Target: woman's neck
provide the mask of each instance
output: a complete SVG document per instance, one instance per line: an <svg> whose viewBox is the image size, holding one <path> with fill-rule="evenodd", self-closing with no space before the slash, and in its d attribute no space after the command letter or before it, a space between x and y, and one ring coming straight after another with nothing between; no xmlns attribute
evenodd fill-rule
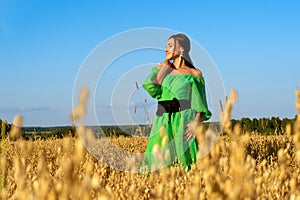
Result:
<svg viewBox="0 0 300 200"><path fill-rule="evenodd" d="M179 57L175 59L173 63L174 68L177 69L181 68L184 64L184 60L181 58Z"/></svg>

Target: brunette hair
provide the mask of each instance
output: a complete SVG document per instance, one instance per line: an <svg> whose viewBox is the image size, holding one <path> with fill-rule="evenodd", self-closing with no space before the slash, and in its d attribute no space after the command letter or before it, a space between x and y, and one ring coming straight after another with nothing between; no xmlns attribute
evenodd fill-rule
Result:
<svg viewBox="0 0 300 200"><path fill-rule="evenodd" d="M190 56L189 53L191 46L189 38L184 34L177 34L170 36L169 39L173 38L175 41L175 47L177 43L184 48L184 51L182 57L185 61L185 63L188 67L193 68L195 68L192 61Z"/></svg>

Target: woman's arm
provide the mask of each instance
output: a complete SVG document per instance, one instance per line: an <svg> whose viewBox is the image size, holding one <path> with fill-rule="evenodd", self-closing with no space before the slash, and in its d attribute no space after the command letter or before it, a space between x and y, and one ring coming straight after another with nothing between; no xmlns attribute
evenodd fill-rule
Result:
<svg viewBox="0 0 300 200"><path fill-rule="evenodd" d="M199 124L202 120L201 119L201 113L200 112L196 113L196 115L194 121L199 122Z"/></svg>
<svg viewBox="0 0 300 200"><path fill-rule="evenodd" d="M158 86L160 86L161 85L163 80L165 76L171 72L172 70L171 66L168 60L164 61L163 63L159 63L156 67L160 69L158 73L155 77L153 77L152 81Z"/></svg>

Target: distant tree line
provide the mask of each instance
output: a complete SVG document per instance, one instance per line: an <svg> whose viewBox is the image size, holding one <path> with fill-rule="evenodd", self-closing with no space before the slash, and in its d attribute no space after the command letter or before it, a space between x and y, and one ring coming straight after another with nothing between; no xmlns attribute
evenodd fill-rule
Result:
<svg viewBox="0 0 300 200"><path fill-rule="evenodd" d="M62 138L66 136L69 136L74 137L75 135L75 128L71 126L61 126L59 127L22 127L21 132L21 137L26 140L31 139L36 140L34 139L39 139L56 138ZM12 126L12 125L5 121L0 119L0 128L1 138L3 139L7 137L9 133Z"/></svg>
<svg viewBox="0 0 300 200"><path fill-rule="evenodd" d="M75 135L75 127L69 126L66 126L62 127L50 127L52 128L46 127L45 129L41 127L35 127L37 128L31 127L22 128L22 137L27 140L31 139L32 140L40 139L55 138L59 139L63 138L67 136L70 137L74 137Z"/></svg>
<svg viewBox="0 0 300 200"><path fill-rule="evenodd" d="M232 119L232 129L238 122L241 126L243 134L247 132L263 135L272 135L276 134L280 135L285 133L287 124L289 124L293 127L296 117L292 119L285 118L281 119L278 117L273 117L269 118L251 118ZM76 128L72 126L58 126L56 127L23 127L21 135L24 139L35 139L58 138L62 138L66 136L75 137ZM121 136L119 135L128 136L149 136L151 127L147 125L130 125L126 126L91 126L96 138L104 136ZM1 135L4 139L8 134L11 128L11 124L10 124L5 121L0 119L0 125ZM220 127L218 122L205 122L204 125L208 128L209 124L214 124L217 130L215 131L220 131Z"/></svg>
<svg viewBox="0 0 300 200"><path fill-rule="evenodd" d="M260 119L254 118L253 119L247 118L242 118L238 120L234 119L230 120L232 121L232 127L236 126L235 125L235 124L240 123L242 130L243 133L247 132L252 133L256 133L262 135L272 135L276 134L280 135L285 134L287 125L289 124L293 127L294 124L296 120L296 117L292 119L285 118L281 119L278 117L273 117L269 118L258 118Z"/></svg>

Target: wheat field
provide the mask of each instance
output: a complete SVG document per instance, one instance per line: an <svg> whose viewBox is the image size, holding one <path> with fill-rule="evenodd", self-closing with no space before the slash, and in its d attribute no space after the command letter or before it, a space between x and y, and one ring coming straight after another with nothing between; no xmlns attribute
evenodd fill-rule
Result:
<svg viewBox="0 0 300 200"><path fill-rule="evenodd" d="M292 199L300 199L300 115L298 114L294 127L288 126L284 135L274 136L259 136L251 133L241 134L241 129L238 124L232 129L230 119L231 110L237 95L233 92L226 104L226 108L222 114L223 127L227 134L226 136L220 136L217 142L207 156L198 159L190 171L184 172L181 166L175 165L169 168L163 168L150 174L132 173L139 164L139 160L130 159L130 153L144 153L147 143L147 138L133 137L113 137L96 139L92 138L90 129L82 125L77 128L77 137L66 137L62 139L54 139L30 141L10 137L1 141L1 156L0 165L1 191L0 195L1 199ZM82 140L80 135L89 136L93 141L93 154L84 147L90 140ZM107 141L123 150L129 154L119 155L107 146ZM299 114L300 108L300 92L296 90L296 108ZM111 167L112 165L125 168L130 170L121 170ZM78 116L84 115L84 109L77 108L81 112ZM18 129L10 131L17 136ZM103 156L99 160L95 153ZM203 141L200 136L198 141Z"/></svg>
<svg viewBox="0 0 300 200"><path fill-rule="evenodd" d="M159 172L154 172L148 175L116 170L98 160L86 150L79 138L71 138L30 141L11 141L7 140L2 144L1 169L1 199L134 199L239 199L300 199L300 161L299 157L300 153L299 146L300 142L299 135L289 136L275 136L263 137L246 135L236 138L231 138L226 136L220 137L218 142L209 155L199 160L189 172L183 172L181 166L174 166L170 168L164 168ZM147 139L120 136L109 139L127 151L143 152L146 147ZM117 158L107 150L108 157ZM273 149L278 149L277 153ZM101 144L101 138L98 143ZM295 145L296 139L298 143Z"/></svg>

